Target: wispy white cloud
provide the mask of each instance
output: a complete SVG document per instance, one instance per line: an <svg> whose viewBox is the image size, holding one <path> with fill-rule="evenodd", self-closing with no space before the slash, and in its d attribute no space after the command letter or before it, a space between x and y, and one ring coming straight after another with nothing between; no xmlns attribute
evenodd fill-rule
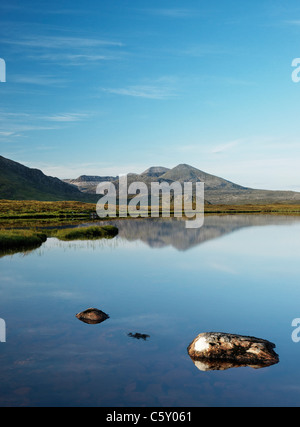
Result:
<svg viewBox="0 0 300 427"><path fill-rule="evenodd" d="M194 10L183 8L160 8L154 9L144 9L145 12L151 14L168 18L189 18L195 16L196 12Z"/></svg>
<svg viewBox="0 0 300 427"><path fill-rule="evenodd" d="M212 153L216 154L220 153L225 152L242 143L245 142L245 139L237 139L232 141L231 141L217 146L212 149Z"/></svg>
<svg viewBox="0 0 300 427"><path fill-rule="evenodd" d="M49 116L44 116L43 119L46 120L56 122L75 122L80 121L88 117L89 117L89 115L84 113L64 113L66 114L61 114Z"/></svg>
<svg viewBox="0 0 300 427"><path fill-rule="evenodd" d="M102 88L101 90L104 92L117 95L133 97L150 99L163 100L170 99L178 96L177 82L177 78L174 76L163 76L151 81L144 81L143 84L134 85L130 85L126 87L116 88Z"/></svg>
<svg viewBox="0 0 300 427"><path fill-rule="evenodd" d="M298 20L287 20L283 22L288 25L292 25L299 26L300 24L300 19Z"/></svg>
<svg viewBox="0 0 300 427"><path fill-rule="evenodd" d="M103 91L113 94L125 96L153 99L161 100L170 98L176 96L170 89L152 86L136 86L130 86L126 88L104 88Z"/></svg>
<svg viewBox="0 0 300 427"><path fill-rule="evenodd" d="M3 39L2 42L8 44L34 48L60 49L65 48L85 48L89 47L96 48L94 47L114 46L123 47L123 43L119 42L104 40L90 38L80 37L53 36L43 36L41 37L25 37L21 39Z"/></svg>
<svg viewBox="0 0 300 427"><path fill-rule="evenodd" d="M28 76L20 75L10 76L10 81L13 82L23 84L35 85L42 86L64 86L67 82L66 80L57 78L53 76L47 75L34 75Z"/></svg>
<svg viewBox="0 0 300 427"><path fill-rule="evenodd" d="M78 66L87 64L97 63L103 61L110 61L123 59L126 54L123 49L124 43L117 41L85 37L59 36L34 36L13 37L7 38L3 37L1 42L8 45L18 53L22 50L22 55L31 60L35 60L41 62L52 62L62 66Z"/></svg>
<svg viewBox="0 0 300 427"><path fill-rule="evenodd" d="M15 113L4 111L0 111L0 140L9 142L17 137L25 137L28 132L35 131L41 131L61 129L64 125L85 120L91 117L92 113L82 112L78 113L70 112L46 115L34 113Z"/></svg>

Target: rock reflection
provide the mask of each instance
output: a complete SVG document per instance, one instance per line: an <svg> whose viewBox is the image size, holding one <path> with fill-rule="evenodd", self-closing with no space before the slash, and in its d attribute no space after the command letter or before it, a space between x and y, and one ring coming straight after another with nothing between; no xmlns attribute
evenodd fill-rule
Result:
<svg viewBox="0 0 300 427"><path fill-rule="evenodd" d="M199 359L195 359L191 357L191 359L195 365L199 370L204 372L209 371L222 371L227 370L232 368L249 367L255 369L259 369L268 367L278 363L279 362L261 362L254 364L244 363L240 363L233 361L217 360Z"/></svg>
<svg viewBox="0 0 300 427"><path fill-rule="evenodd" d="M150 336L146 334L136 333L134 334L130 332L129 334L128 332L128 336L139 340L141 339L145 341L149 338L150 338Z"/></svg>

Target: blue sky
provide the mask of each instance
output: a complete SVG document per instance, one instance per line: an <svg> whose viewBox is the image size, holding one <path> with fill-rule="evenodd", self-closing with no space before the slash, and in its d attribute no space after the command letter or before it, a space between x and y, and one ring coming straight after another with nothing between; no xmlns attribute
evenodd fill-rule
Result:
<svg viewBox="0 0 300 427"><path fill-rule="evenodd" d="M152 165L173 167L180 163L186 163L243 185L258 188L300 190L300 118L300 84L292 81L292 60L300 57L300 4L298 0L217 0L213 1L189 0L88 0L84 2L64 0L50 2L2 0L0 6L0 57L6 61L6 83L0 83L0 154L31 167L39 168L46 174L63 178L75 178L82 174L103 175L142 171Z"/></svg>

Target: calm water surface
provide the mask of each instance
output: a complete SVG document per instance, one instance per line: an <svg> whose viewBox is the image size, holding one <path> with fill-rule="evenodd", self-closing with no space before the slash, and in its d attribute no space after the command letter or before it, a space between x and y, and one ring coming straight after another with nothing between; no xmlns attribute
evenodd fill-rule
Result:
<svg viewBox="0 0 300 427"><path fill-rule="evenodd" d="M53 238L31 253L3 256L0 260L0 317L6 321L6 343L0 343L0 406L101 406L105 407L138 406L172 407L197 406L300 406L300 344L292 341L292 320L300 317L300 217L242 216L209 216L205 218L205 226L197 230L186 230L184 221L168 220L125 220L117 222L120 234L114 239L89 242L61 242ZM187 347L200 332L217 331L255 336L275 342L280 359L278 364L262 369L247 367L234 368L221 371L200 371L187 354ZM101 324L89 325L77 319L75 314L90 307L97 307L111 316ZM137 339L129 335L137 333L148 335L147 339Z"/></svg>

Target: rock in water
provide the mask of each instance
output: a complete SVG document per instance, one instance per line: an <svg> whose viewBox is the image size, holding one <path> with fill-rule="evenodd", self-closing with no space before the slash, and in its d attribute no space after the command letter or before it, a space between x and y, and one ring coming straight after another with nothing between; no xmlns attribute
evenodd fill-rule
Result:
<svg viewBox="0 0 300 427"><path fill-rule="evenodd" d="M229 361L234 363L234 366L244 364L251 365L268 366L279 362L279 356L274 352L275 344L263 339L247 336L216 332L200 333L189 346L188 349L188 353L193 360L194 361Z"/></svg>
<svg viewBox="0 0 300 427"><path fill-rule="evenodd" d="M86 310L77 314L76 315L77 318L82 321L89 324L97 324L102 322L109 318L107 314L100 310L95 308L90 308Z"/></svg>

